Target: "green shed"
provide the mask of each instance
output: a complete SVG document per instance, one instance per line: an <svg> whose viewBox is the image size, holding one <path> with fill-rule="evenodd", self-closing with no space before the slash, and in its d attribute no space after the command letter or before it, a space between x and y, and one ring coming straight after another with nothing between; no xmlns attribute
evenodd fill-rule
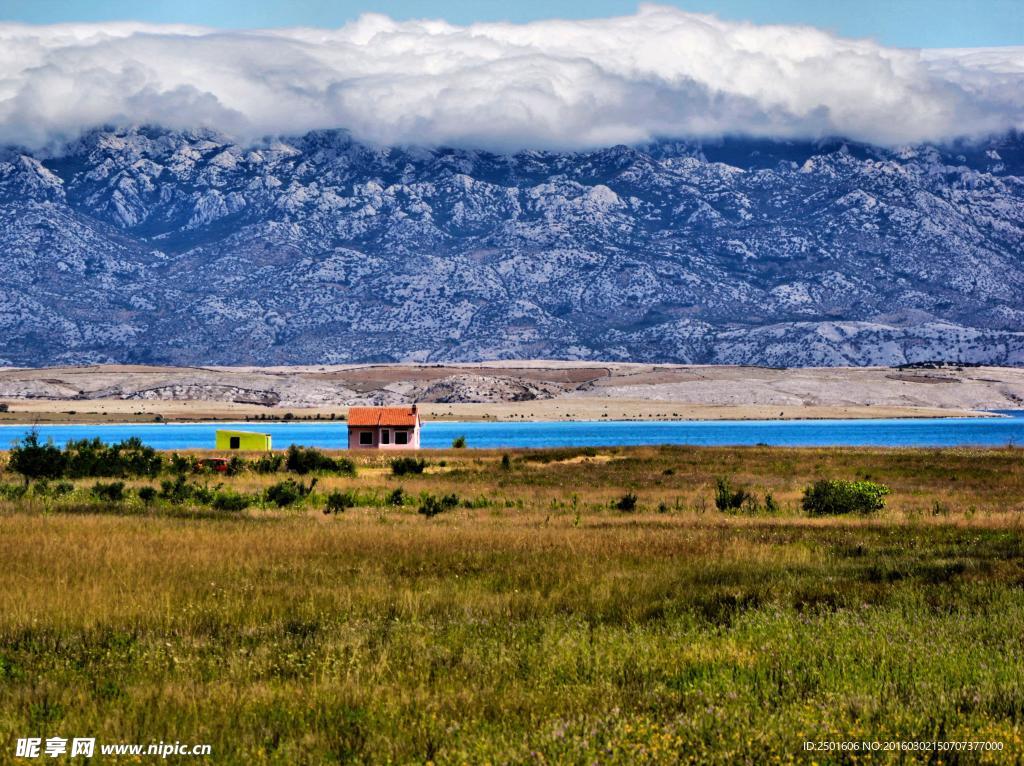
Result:
<svg viewBox="0 0 1024 766"><path fill-rule="evenodd" d="M230 430L217 430L215 440L217 450L266 451L270 451L272 447L271 435L262 433Z"/></svg>

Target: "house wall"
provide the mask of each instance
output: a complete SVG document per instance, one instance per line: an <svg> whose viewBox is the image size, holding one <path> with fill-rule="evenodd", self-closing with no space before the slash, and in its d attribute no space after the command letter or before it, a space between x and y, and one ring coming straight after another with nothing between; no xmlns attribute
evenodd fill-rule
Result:
<svg viewBox="0 0 1024 766"><path fill-rule="evenodd" d="M349 427L348 434L348 449L355 449L407 450L420 448L420 428L418 427L406 429L367 427ZM404 445L398 445L394 443L394 430L408 430L410 435L409 443ZM372 433L373 443L369 445L359 444L359 433L367 430ZM391 433L390 444L381 444L381 434L382 430L389 430Z"/></svg>
<svg viewBox="0 0 1024 766"><path fill-rule="evenodd" d="M216 450L231 450L231 437L238 437L240 444L236 451L270 451L272 447L272 437L268 434L248 432L217 431L215 437Z"/></svg>

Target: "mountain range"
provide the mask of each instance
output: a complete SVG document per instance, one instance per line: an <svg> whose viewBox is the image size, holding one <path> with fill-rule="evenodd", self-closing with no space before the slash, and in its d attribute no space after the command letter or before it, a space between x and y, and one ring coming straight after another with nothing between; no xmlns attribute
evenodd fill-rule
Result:
<svg viewBox="0 0 1024 766"><path fill-rule="evenodd" d="M241 145L210 130L98 129L46 152L0 149L0 364L22 366L113 362L191 365L261 365L366 362L436 362L536 358L798 366L889 365L930 361L1024 365L1024 136L1009 134L979 142L882 148L838 140L812 142L741 139L660 142L571 153L532 152L504 155L471 150L370 146L339 130Z"/></svg>

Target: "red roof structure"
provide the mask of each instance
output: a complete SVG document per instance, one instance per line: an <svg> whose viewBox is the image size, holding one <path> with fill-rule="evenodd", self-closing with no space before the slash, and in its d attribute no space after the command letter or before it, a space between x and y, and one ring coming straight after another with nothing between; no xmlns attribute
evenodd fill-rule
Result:
<svg viewBox="0 0 1024 766"><path fill-rule="evenodd" d="M348 412L348 426L377 427L415 427L417 423L417 413L415 405L408 407L351 407Z"/></svg>

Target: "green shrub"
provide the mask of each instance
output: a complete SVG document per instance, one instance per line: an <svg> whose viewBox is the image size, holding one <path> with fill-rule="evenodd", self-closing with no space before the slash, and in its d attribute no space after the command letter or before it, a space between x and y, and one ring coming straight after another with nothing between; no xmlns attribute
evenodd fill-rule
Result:
<svg viewBox="0 0 1024 766"><path fill-rule="evenodd" d="M157 496L157 490L151 486L143 486L138 489L138 495L141 501L147 506L153 503Z"/></svg>
<svg viewBox="0 0 1024 766"><path fill-rule="evenodd" d="M740 509L745 503L749 504L753 499L756 505L756 501L751 494L741 488L733 490L729 479L724 477L719 477L716 481L716 486L715 505L718 510L724 512L734 511Z"/></svg>
<svg viewBox="0 0 1024 766"><path fill-rule="evenodd" d="M820 480L805 488L802 503L803 510L812 516L852 514L869 514L882 510L885 504L885 498L891 491L886 485L868 481Z"/></svg>
<svg viewBox="0 0 1024 766"><path fill-rule="evenodd" d="M214 509L224 511L241 511L248 507L252 504L252 500L248 495L228 490L222 490L215 493L211 504Z"/></svg>
<svg viewBox="0 0 1024 766"><path fill-rule="evenodd" d="M185 477L179 474L175 479L162 481L159 497L174 504L180 504L191 501L198 504L207 505L211 504L219 487L211 488L205 485L192 484L186 481Z"/></svg>
<svg viewBox="0 0 1024 766"><path fill-rule="evenodd" d="M291 445L286 452L285 463L285 469L290 472L303 475L316 471L339 473L351 475L355 475L355 464L351 459L345 458L334 459L317 449Z"/></svg>
<svg viewBox="0 0 1024 766"><path fill-rule="evenodd" d="M506 471L511 470L512 466L512 462L510 456L507 454L503 454L501 460L501 468Z"/></svg>
<svg viewBox="0 0 1024 766"><path fill-rule="evenodd" d="M33 429L22 440L15 444L10 453L9 468L14 472L22 475L26 484L33 479L62 478L66 467L66 457L62 451L51 443L41 444L39 440L39 433Z"/></svg>
<svg viewBox="0 0 1024 766"><path fill-rule="evenodd" d="M297 482L293 479L288 479L273 485L266 490L266 497L267 501L283 508L294 504L309 495L317 482L315 478L307 485L302 482Z"/></svg>
<svg viewBox="0 0 1024 766"><path fill-rule="evenodd" d="M637 495L631 492L629 492L622 496L615 504L616 509L623 512L632 512L636 510L638 499Z"/></svg>
<svg viewBox="0 0 1024 766"><path fill-rule="evenodd" d="M170 456L170 468L171 472L180 476L192 472L195 467L195 461L193 457L189 456L183 456L175 452Z"/></svg>
<svg viewBox="0 0 1024 766"><path fill-rule="evenodd" d="M27 485L17 485L0 483L0 499L5 500L17 500L22 498L27 493L28 489Z"/></svg>
<svg viewBox="0 0 1024 766"><path fill-rule="evenodd" d="M456 507L459 501L455 493L446 495L439 499L432 495L426 495L423 499L417 512L429 518Z"/></svg>
<svg viewBox="0 0 1024 766"><path fill-rule="evenodd" d="M264 474L275 473L280 471L285 461L284 455L280 453L267 453L253 460L250 465L253 471L260 474Z"/></svg>
<svg viewBox="0 0 1024 766"><path fill-rule="evenodd" d="M65 470L67 476L75 478L82 477L102 477L157 476L163 468L164 461L161 455L151 447L144 445L139 437L132 437L110 446L98 438L69 441L64 449L66 465Z"/></svg>
<svg viewBox="0 0 1024 766"><path fill-rule="evenodd" d="M207 485L201 485L196 484L189 485L191 498L196 504L205 505L212 505L220 486L219 484L212 488Z"/></svg>
<svg viewBox="0 0 1024 766"><path fill-rule="evenodd" d="M226 470L226 474L230 476L235 476L240 474L246 470L248 466L247 460L237 455L234 455L229 458Z"/></svg>
<svg viewBox="0 0 1024 766"><path fill-rule="evenodd" d="M410 457L401 457L392 460L390 464L392 474L399 476L410 474L422 474L427 466L425 459L420 458L418 459Z"/></svg>
<svg viewBox="0 0 1024 766"><path fill-rule="evenodd" d="M391 492L388 497L388 504L394 506L400 506L404 505L406 495L405 491L402 487L398 487Z"/></svg>
<svg viewBox="0 0 1024 766"><path fill-rule="evenodd" d="M356 465L353 460L345 457L340 457L335 459L335 471L340 474L351 476L356 476Z"/></svg>
<svg viewBox="0 0 1024 766"><path fill-rule="evenodd" d="M74 484L68 481L58 481L52 485L47 479L42 479L37 481L33 487L33 494L43 497L61 497L71 493L75 489Z"/></svg>
<svg viewBox="0 0 1024 766"><path fill-rule="evenodd" d="M344 491L333 491L327 494L324 512L326 514L331 514L342 513L348 509L356 506L356 501L355 494L350 490Z"/></svg>
<svg viewBox="0 0 1024 766"><path fill-rule="evenodd" d="M117 481L108 483L98 482L92 486L90 491L97 499L110 502L120 502L124 500L125 496L125 486L124 482Z"/></svg>
<svg viewBox="0 0 1024 766"><path fill-rule="evenodd" d="M465 448L467 445L467 439L465 435L461 435L452 440L451 446L452 448L459 449Z"/></svg>
<svg viewBox="0 0 1024 766"><path fill-rule="evenodd" d="M177 505L185 502L191 498L191 486L186 481L183 475L179 474L174 480L162 480L159 493L159 497Z"/></svg>

